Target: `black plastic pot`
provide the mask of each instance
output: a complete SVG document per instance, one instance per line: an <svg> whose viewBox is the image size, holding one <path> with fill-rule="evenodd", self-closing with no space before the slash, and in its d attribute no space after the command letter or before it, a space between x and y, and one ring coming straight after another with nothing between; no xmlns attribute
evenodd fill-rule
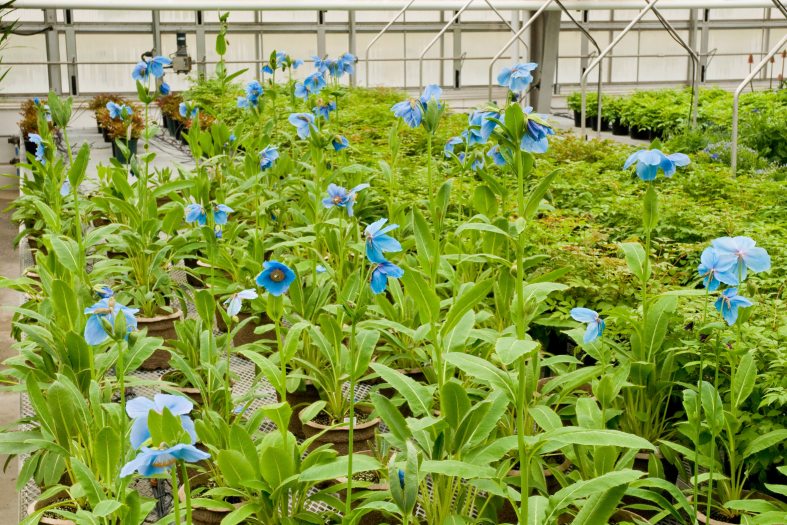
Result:
<svg viewBox="0 0 787 525"><path fill-rule="evenodd" d="M629 131L630 138L637 140L653 140L653 132L650 130L645 130L632 126Z"/></svg>
<svg viewBox="0 0 787 525"><path fill-rule="evenodd" d="M107 129L102 129L102 134L103 138L106 143L112 143L113 141L109 136Z"/></svg>
<svg viewBox="0 0 787 525"><path fill-rule="evenodd" d="M122 151L114 141L112 144L113 156L120 162L124 164L129 164L128 159L125 158ZM131 154L131 155L135 155L137 152L138 139L132 139L128 141L122 140L122 141L128 148Z"/></svg>
<svg viewBox="0 0 787 525"><path fill-rule="evenodd" d="M597 120L595 116L586 116L585 121L585 127L588 128L595 129L596 127ZM577 111L574 111L574 123L575 127L581 127L581 113ZM603 121L602 124L603 127Z"/></svg>
<svg viewBox="0 0 787 525"><path fill-rule="evenodd" d="M610 131L610 123L608 119L602 117L601 124L601 131L606 132Z"/></svg>
<svg viewBox="0 0 787 525"><path fill-rule="evenodd" d="M170 128L169 127L169 123L170 119L167 115L163 114L162 115L162 127L166 129Z"/></svg>
<svg viewBox="0 0 787 525"><path fill-rule="evenodd" d="M611 129L613 135L620 136L624 136L629 134L629 127L621 123L620 119L616 119L612 121Z"/></svg>

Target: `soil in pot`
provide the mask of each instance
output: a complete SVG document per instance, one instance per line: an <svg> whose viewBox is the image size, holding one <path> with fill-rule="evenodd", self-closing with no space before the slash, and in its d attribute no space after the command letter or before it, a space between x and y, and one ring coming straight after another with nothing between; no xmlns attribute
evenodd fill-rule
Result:
<svg viewBox="0 0 787 525"><path fill-rule="evenodd" d="M293 415L290 419L288 430L297 437L302 438L306 437L300 420L297 416L299 411L315 402L320 400L319 390L309 381L305 380L295 392L287 392L286 397L287 402L293 410ZM279 400L277 393L277 400Z"/></svg>
<svg viewBox="0 0 787 525"><path fill-rule="evenodd" d="M237 498L231 498L225 501L233 505L234 509L210 509L196 504L192 500L192 521L193 525L205 525L220 524L226 516L240 506L241 501ZM181 502L185 502L185 487L180 486L178 492L178 498ZM192 492L194 487L192 485Z"/></svg>
<svg viewBox="0 0 787 525"><path fill-rule="evenodd" d="M266 340L275 341L275 334L272 330L262 334L256 334L255 329L259 326L273 323L265 312L257 314L258 318L247 323L239 330L233 338L233 343L235 347L265 339ZM216 319L217 323L217 328L221 331L226 333L228 328L222 315L218 315ZM237 316L240 323L252 317L252 313L240 312Z"/></svg>
<svg viewBox="0 0 787 525"><path fill-rule="evenodd" d="M71 502L67 493L63 492L44 500L31 502L28 506L27 514L30 515L43 508L54 505L63 510L71 512L75 512L79 509ZM45 511L38 523L46 525L76 525L73 521L65 519L50 511ZM58 502L62 502L62 505L58 505Z"/></svg>
<svg viewBox="0 0 787 525"><path fill-rule="evenodd" d="M138 330L147 329L147 335L153 337L159 337L165 339L174 339L176 335L174 324L177 320L181 319L183 315L181 310L177 309L171 313L162 313L157 316L151 318L141 317L137 317ZM144 370L154 370L168 368L170 360L170 352L164 349L159 348L147 359L141 364L140 368Z"/></svg>
<svg viewBox="0 0 787 525"><path fill-rule="evenodd" d="M331 417L321 411L314 419L303 424L303 430L305 437L309 438L325 430L328 430L315 440L313 444L314 448L326 443L330 443L339 454L344 455L348 454L349 432L349 427L345 424L331 429L333 422ZM377 417L370 419L367 412L361 407L356 407L356 422L354 426L353 447L354 452L358 452L370 450L370 444L374 441L376 431L379 427L381 420Z"/></svg>

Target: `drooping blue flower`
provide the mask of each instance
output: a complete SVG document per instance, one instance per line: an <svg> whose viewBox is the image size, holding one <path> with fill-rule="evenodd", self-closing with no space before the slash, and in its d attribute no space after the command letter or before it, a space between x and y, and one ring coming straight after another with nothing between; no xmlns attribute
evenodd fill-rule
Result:
<svg viewBox="0 0 787 525"><path fill-rule="evenodd" d="M487 156L493 159L494 164L501 167L506 165L506 161L505 158L500 151L499 145L495 145L487 152Z"/></svg>
<svg viewBox="0 0 787 525"><path fill-rule="evenodd" d="M205 210L203 206L197 203L193 203L186 206L185 211L185 221L188 223L198 222L199 225L205 225L207 222L207 216Z"/></svg>
<svg viewBox="0 0 787 525"><path fill-rule="evenodd" d="M409 127L414 128L418 127L422 121L429 104L434 103L440 104L440 99L442 91L440 87L435 84L431 84L426 86L421 96L417 99L413 98L394 104L391 109L396 117L402 118Z"/></svg>
<svg viewBox="0 0 787 525"><path fill-rule="evenodd" d="M137 324L135 315L140 310L133 308L129 308L117 302L112 296L108 298L103 298L92 306L85 309L84 313L90 315L84 329L84 337L87 343L93 346L98 345L108 340L110 336L105 330L102 320L106 320L111 326L114 326L116 316L120 313L124 315L128 333L137 329Z"/></svg>
<svg viewBox="0 0 787 525"><path fill-rule="evenodd" d="M325 273L328 271L324 265L317 265L315 269L318 274Z"/></svg>
<svg viewBox="0 0 787 525"><path fill-rule="evenodd" d="M132 71L132 79L143 83L147 82L149 74L148 65L145 61L139 61L135 66Z"/></svg>
<svg viewBox="0 0 787 525"><path fill-rule="evenodd" d="M311 95L319 94L320 92L327 84L326 80L321 72L317 71L306 77L303 82L296 83L294 92L295 96L305 100Z"/></svg>
<svg viewBox="0 0 787 525"><path fill-rule="evenodd" d="M395 239L387 235L388 232L398 228L398 224L385 225L388 220L387 218L383 218L367 226L364 232L365 237L366 255L371 262L379 264L387 262L383 255L384 252L398 252L402 250L401 244Z"/></svg>
<svg viewBox="0 0 787 525"><path fill-rule="evenodd" d="M526 132L521 141L520 146L521 149L532 153L545 153L548 148L548 141L547 137L554 134L553 128L531 117L527 119ZM524 109L526 114L529 115L532 113L532 107L528 107ZM541 120L545 119L545 116L538 115L538 119Z"/></svg>
<svg viewBox="0 0 787 525"><path fill-rule="evenodd" d="M483 157L476 157L472 164L471 165L471 170L474 171L481 171L485 166L484 160Z"/></svg>
<svg viewBox="0 0 787 525"><path fill-rule="evenodd" d="M261 72L265 73L270 74L272 75L274 72L273 68L269 65L267 63L266 65L262 67Z"/></svg>
<svg viewBox="0 0 787 525"><path fill-rule="evenodd" d="M135 471L144 477L150 477L166 473L172 467L176 465L178 461L183 461L187 463L194 463L211 458L210 454L201 451L192 445L184 444L179 444L168 448L154 448L142 447L138 455L124 466L119 474L121 478L129 476Z"/></svg>
<svg viewBox="0 0 787 525"><path fill-rule="evenodd" d="M296 129L298 135L301 139L305 139L310 136L311 128L315 122L315 117L309 113L294 113L289 116L288 120Z"/></svg>
<svg viewBox="0 0 787 525"><path fill-rule="evenodd" d="M257 80L253 80L246 84L245 90L246 92L246 97L255 107L258 103L259 97L262 96L264 91L262 86Z"/></svg>
<svg viewBox="0 0 787 525"><path fill-rule="evenodd" d="M169 95L171 92L171 88L168 83L164 82L163 81L159 87L159 93L162 95Z"/></svg>
<svg viewBox="0 0 787 525"><path fill-rule="evenodd" d="M587 328L582 341L587 344L602 336L605 326L605 321L601 319L598 313L592 310L585 308L573 308L570 313L571 317L575 320L587 324Z"/></svg>
<svg viewBox="0 0 787 525"><path fill-rule="evenodd" d="M340 74L345 73L349 75L353 75L355 71L354 68L355 64L357 61L357 57L351 53L347 52L342 55L338 60L338 69L340 70Z"/></svg>
<svg viewBox="0 0 787 525"><path fill-rule="evenodd" d="M632 164L636 163L636 172L642 181L653 181L656 177L660 168L666 177L671 177L676 171L676 167L682 167L689 164L690 160L687 155L680 153L666 155L658 149L653 149L649 150L641 150L634 153L629 156L624 165L624 170L629 169Z"/></svg>
<svg viewBox="0 0 787 525"><path fill-rule="evenodd" d="M401 278L404 274L404 270L396 265L386 260L382 260L384 261L376 263L372 272L370 286L374 294L378 294L386 291L388 278Z"/></svg>
<svg viewBox="0 0 787 525"><path fill-rule="evenodd" d="M239 313L242 306L242 300L251 300L255 299L259 296L256 291L252 289L246 289L231 295L231 296L223 302L227 307L227 313L231 316L235 316Z"/></svg>
<svg viewBox="0 0 787 525"><path fill-rule="evenodd" d="M500 113L492 111L481 111L475 110L469 117L468 141L470 145L481 144L486 143L489 139L496 126L496 122L491 119L500 119Z"/></svg>
<svg viewBox="0 0 787 525"><path fill-rule="evenodd" d="M70 182L67 178L61 186L60 191L60 195L64 197L71 193L71 186Z"/></svg>
<svg viewBox="0 0 787 525"><path fill-rule="evenodd" d="M46 163L45 155L46 151L46 146L43 139L39 134L33 133L28 133L28 140L36 145L35 158L42 164Z"/></svg>
<svg viewBox="0 0 787 525"><path fill-rule="evenodd" d="M133 448L138 449L151 438L148 423L148 418L151 411L163 414L165 407L173 416L179 416L183 428L190 436L192 445L196 441L197 437L194 423L188 415L193 410L193 403L183 396L158 393L152 400L146 397L137 397L127 402L126 407L127 414L133 421L130 433L130 441Z"/></svg>
<svg viewBox="0 0 787 525"><path fill-rule="evenodd" d="M349 141L345 136L341 135L335 135L332 139L332 145L335 151L340 151L349 147Z"/></svg>
<svg viewBox="0 0 787 525"><path fill-rule="evenodd" d="M151 58L148 64L148 69L150 74L155 78L161 78L164 74L164 67L171 65L172 61L168 57L162 56L158 56Z"/></svg>
<svg viewBox="0 0 787 525"><path fill-rule="evenodd" d="M450 158L454 152L455 146L459 145L464 143L464 139L460 136L456 136L450 138L446 143L444 147L444 153L445 157Z"/></svg>
<svg viewBox="0 0 787 525"><path fill-rule="evenodd" d="M292 61L292 67L293 69L297 69L304 64L304 61L301 59L296 59Z"/></svg>
<svg viewBox="0 0 787 525"><path fill-rule="evenodd" d="M237 99L236 106L241 109L246 109L250 107L251 105L249 101L246 97L240 96L238 96Z"/></svg>
<svg viewBox="0 0 787 525"><path fill-rule="evenodd" d="M272 260L263 263L263 269L261 273L257 275L255 282L267 291L274 296L279 296L287 292L289 287L296 277L294 271L284 264L277 261Z"/></svg>
<svg viewBox="0 0 787 525"><path fill-rule="evenodd" d="M357 193L371 186L367 183L360 184L348 191L346 188L330 183L327 190L328 196L321 201L325 208L338 207L342 207L346 208L348 216L353 217L353 207L357 197Z"/></svg>
<svg viewBox="0 0 787 525"><path fill-rule="evenodd" d="M124 104L118 104L109 100L106 105L110 118L114 120L119 119L124 119L132 115L133 111L128 105Z"/></svg>
<svg viewBox="0 0 787 525"><path fill-rule="evenodd" d="M756 242L749 237L743 236L737 236L735 237L723 237L713 240L711 244L719 252L719 258L722 263L729 263L733 268L732 270L736 278L739 274L741 279L745 279L747 275L747 270L757 273L769 270L771 266L771 262L770 257L765 249L760 247L756 247Z"/></svg>
<svg viewBox="0 0 787 525"><path fill-rule="evenodd" d="M327 72L332 77L339 78L346 73L352 74L354 71L355 56L349 53L347 53L338 59L327 57L321 58L317 56L313 56L315 68L323 75Z"/></svg>
<svg viewBox="0 0 787 525"><path fill-rule="evenodd" d="M729 326L733 325L737 321L738 315L738 309L752 306L753 303L749 300L737 294L737 288L726 288L716 301L715 306Z"/></svg>
<svg viewBox="0 0 787 525"><path fill-rule="evenodd" d="M279 153L276 146L268 145L263 150L259 152L260 164L260 169L265 170L273 166L274 162L279 158Z"/></svg>
<svg viewBox="0 0 787 525"><path fill-rule="evenodd" d="M532 73L538 66L536 63L521 63L513 66L504 68L500 73L497 78L499 85L506 87L511 91L517 93L523 92L533 80Z"/></svg>
<svg viewBox="0 0 787 525"><path fill-rule="evenodd" d="M234 212L234 210L224 204L215 204L213 210L213 216L215 224L220 226L226 224L228 220L228 214Z"/></svg>
<svg viewBox="0 0 787 525"><path fill-rule="evenodd" d="M316 105L313 109L313 111L317 116L328 120L331 112L336 110L336 103L332 101L326 102L321 98L316 101Z"/></svg>
<svg viewBox="0 0 787 525"><path fill-rule="evenodd" d="M703 284L710 291L716 291L721 283L734 286L738 284L738 279L734 271L735 261L731 260L727 261L723 261L718 250L712 247L708 247L701 253L701 262L698 266L698 273L703 279Z"/></svg>
<svg viewBox="0 0 787 525"><path fill-rule="evenodd" d="M199 109L196 105L192 106L182 101L179 105L179 113L183 118L187 118L192 119L196 117Z"/></svg>
<svg viewBox="0 0 787 525"><path fill-rule="evenodd" d="M419 100L425 106L429 104L433 101L439 103L442 95L442 89L436 84L430 84L425 87L423 92Z"/></svg>
<svg viewBox="0 0 787 525"><path fill-rule="evenodd" d="M114 296L113 290L107 285L97 285L93 288L99 298L105 299Z"/></svg>

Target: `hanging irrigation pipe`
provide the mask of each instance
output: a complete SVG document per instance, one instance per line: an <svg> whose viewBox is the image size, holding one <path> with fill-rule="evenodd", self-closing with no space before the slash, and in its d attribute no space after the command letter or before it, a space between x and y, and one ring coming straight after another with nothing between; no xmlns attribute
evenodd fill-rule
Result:
<svg viewBox="0 0 787 525"><path fill-rule="evenodd" d="M745 88L753 79L769 62L781 49L787 42L787 33L781 39L759 63L755 66L751 72L737 87L733 95L731 153L731 170L734 177L737 172L738 129L739 113L739 99L742 92Z"/></svg>
<svg viewBox="0 0 787 525"><path fill-rule="evenodd" d="M423 91L423 62L426 54L434 45L439 39L461 15L466 10L476 1L474 0L468 0L445 25L441 30L425 47L419 56L419 92ZM517 32L511 25L502 15L499 10L495 8L489 0L483 0L487 5L511 31L511 32L516 34ZM518 36L519 40L527 47L527 43Z"/></svg>
<svg viewBox="0 0 787 525"><path fill-rule="evenodd" d="M698 77L700 66L700 58L697 52L690 47L680 36L668 20L664 18L658 9L654 7L653 10L654 13L668 33L677 43L687 51L692 62L692 98L690 112L690 129L696 128L697 122L697 117L699 94L699 86ZM649 3L651 0L644 0Z"/></svg>
<svg viewBox="0 0 787 525"><path fill-rule="evenodd" d="M587 79L589 75L613 49L649 11L653 9L660 0L654 0L640 10L636 16L591 63L583 73L580 80L581 102L580 136L587 140L585 127L586 109L586 89ZM601 74L599 74L599 84L601 81ZM597 136L601 136L599 130Z"/></svg>
<svg viewBox="0 0 787 525"><path fill-rule="evenodd" d="M410 0L407 4L402 7L396 14L384 27L381 31L376 34L367 46L365 50L365 84L368 89L369 85L369 63L370 49L389 29L412 5L416 0Z"/></svg>

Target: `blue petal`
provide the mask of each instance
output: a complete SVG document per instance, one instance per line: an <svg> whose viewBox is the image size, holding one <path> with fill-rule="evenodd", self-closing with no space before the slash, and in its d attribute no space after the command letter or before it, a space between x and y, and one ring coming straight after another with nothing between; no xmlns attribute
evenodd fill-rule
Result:
<svg viewBox="0 0 787 525"><path fill-rule="evenodd" d="M106 341L109 337L104 328L100 320L99 315L91 315L86 323L84 331L84 337L87 343L94 347Z"/></svg>
<svg viewBox="0 0 787 525"><path fill-rule="evenodd" d="M371 279L370 286L374 294L382 293L386 289L387 285L387 276L378 268L373 271Z"/></svg>
<svg viewBox="0 0 787 525"><path fill-rule="evenodd" d="M163 409L166 408L174 415L182 415L190 413L193 409L193 403L183 396L167 394L156 394L154 398L154 402L158 411L163 413Z"/></svg>
<svg viewBox="0 0 787 525"><path fill-rule="evenodd" d="M579 322L588 323L595 323L598 317L598 313L588 308L576 307L571 310L570 314L573 319Z"/></svg>
<svg viewBox="0 0 787 525"><path fill-rule="evenodd" d="M138 449L151 437L148 426L147 415L134 419L130 433L130 443L134 449Z"/></svg>
<svg viewBox="0 0 787 525"><path fill-rule="evenodd" d="M126 405L126 412L128 416L134 419L142 417L147 417L149 411L155 409L155 403L147 397L137 397L136 398L129 400Z"/></svg>
<svg viewBox="0 0 787 525"><path fill-rule="evenodd" d="M770 257L765 249L758 247L748 249L744 256L744 261L747 267L754 272L760 272L769 270L771 267L771 261Z"/></svg>

